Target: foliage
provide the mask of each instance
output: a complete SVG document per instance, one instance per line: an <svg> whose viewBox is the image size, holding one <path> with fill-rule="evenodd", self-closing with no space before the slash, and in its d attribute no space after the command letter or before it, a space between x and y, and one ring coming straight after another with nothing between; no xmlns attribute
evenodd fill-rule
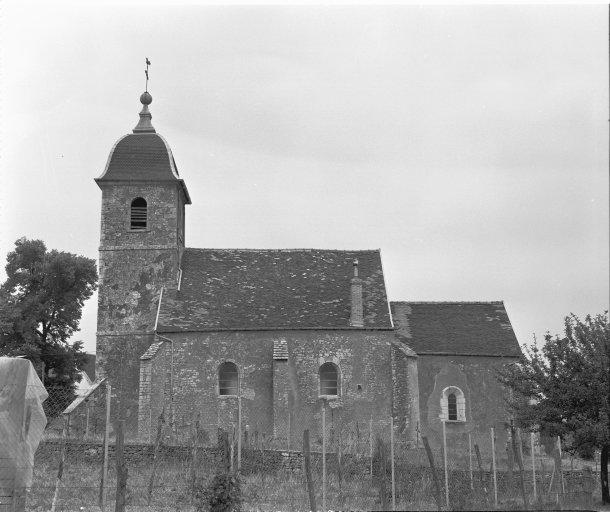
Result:
<svg viewBox="0 0 610 512"><path fill-rule="evenodd" d="M587 450L592 447L599 448L610 442L610 426L609 421L610 405L608 401L610 370L610 330L607 313L595 317L587 316L583 322L575 314L565 318L565 337L546 335L544 345L540 349L534 344L525 348L525 353L520 362L502 372L501 380L513 390L513 398L510 404L522 426L538 429L544 435L563 438L568 450Z"/></svg>
<svg viewBox="0 0 610 512"><path fill-rule="evenodd" d="M607 460L610 443L610 329L607 312L592 317L588 314L583 321L573 314L565 318L565 337L546 335L543 346L539 348L534 344L526 348L520 361L501 372L500 380L514 392L510 404L520 425L539 431L543 438L561 436L564 449L590 457L595 449L602 449L602 467ZM607 482L602 488L603 498L607 498Z"/></svg>
<svg viewBox="0 0 610 512"><path fill-rule="evenodd" d="M201 482L194 491L194 499L196 506L198 512L208 511L213 512L240 512L243 498L242 497L240 482L236 475L225 473L215 475L210 483L206 487Z"/></svg>
<svg viewBox="0 0 610 512"><path fill-rule="evenodd" d="M40 373L45 368L44 381L46 389L67 391L63 400L68 402L72 399L75 383L79 380L78 367L84 365L84 355L81 341L70 343L69 338L78 328L84 303L92 294L96 287L97 272L94 260L69 253L53 250L48 252L42 240L29 240L22 238L15 242L15 250L8 254L6 269L7 279L0 287L0 355L9 356L23 355L32 362Z"/></svg>

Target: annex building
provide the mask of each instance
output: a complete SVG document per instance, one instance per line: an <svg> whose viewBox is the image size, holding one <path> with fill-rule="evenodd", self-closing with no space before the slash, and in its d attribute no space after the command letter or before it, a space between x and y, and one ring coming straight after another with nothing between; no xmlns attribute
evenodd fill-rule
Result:
<svg viewBox="0 0 610 512"><path fill-rule="evenodd" d="M385 279L379 250L275 249L228 249L185 247L185 206L191 204L191 197L166 140L153 129L149 108L152 98L146 91L140 99L143 106L137 126L114 144L101 176L95 180L102 191L97 348L98 371L109 378L120 401L119 412L145 441L152 437L162 410L176 435L190 432L196 419L209 429L231 427L239 413L241 424L270 437L302 436L303 428L315 428L324 403L342 425L392 417L397 429L413 441L423 434L438 439L443 420L455 434L486 430L505 421L504 391L496 379L496 369L520 356L520 348L502 302L388 302Z"/></svg>

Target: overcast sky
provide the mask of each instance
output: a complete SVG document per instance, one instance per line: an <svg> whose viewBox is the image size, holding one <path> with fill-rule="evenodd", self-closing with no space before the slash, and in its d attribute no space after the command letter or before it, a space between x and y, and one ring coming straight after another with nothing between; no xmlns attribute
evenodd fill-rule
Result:
<svg viewBox="0 0 610 512"><path fill-rule="evenodd" d="M2 3L2 45L1 222L0 259L3 264L17 237L40 238L53 248L98 258L101 192L92 179L101 175L113 142L136 126L144 82L144 58L150 57L153 126L168 140L194 203L186 211L186 237L188 247L381 249L390 300L504 300L519 341L525 344L549 331L559 333L566 313L598 313L609 307L608 151L608 7L604 5L316 7L310 6L202 6L36 3L11 1ZM79 338L94 351L97 295L86 304Z"/></svg>

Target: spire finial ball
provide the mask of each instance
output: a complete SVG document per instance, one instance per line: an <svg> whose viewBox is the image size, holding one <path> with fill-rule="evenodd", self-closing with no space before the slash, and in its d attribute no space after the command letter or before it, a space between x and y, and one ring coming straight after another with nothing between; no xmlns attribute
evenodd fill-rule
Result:
<svg viewBox="0 0 610 512"><path fill-rule="evenodd" d="M152 103L152 97L149 92L144 92L140 97L140 102L144 105L148 105Z"/></svg>

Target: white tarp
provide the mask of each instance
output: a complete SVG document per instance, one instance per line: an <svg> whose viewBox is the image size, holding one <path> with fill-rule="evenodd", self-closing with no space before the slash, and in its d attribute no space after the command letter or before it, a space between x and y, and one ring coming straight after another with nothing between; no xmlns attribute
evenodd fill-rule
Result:
<svg viewBox="0 0 610 512"><path fill-rule="evenodd" d="M40 441L47 422L43 409L42 404L48 395L31 362L25 359L17 358L0 357L0 489L22 489L28 487L32 484L32 476L35 453Z"/></svg>

